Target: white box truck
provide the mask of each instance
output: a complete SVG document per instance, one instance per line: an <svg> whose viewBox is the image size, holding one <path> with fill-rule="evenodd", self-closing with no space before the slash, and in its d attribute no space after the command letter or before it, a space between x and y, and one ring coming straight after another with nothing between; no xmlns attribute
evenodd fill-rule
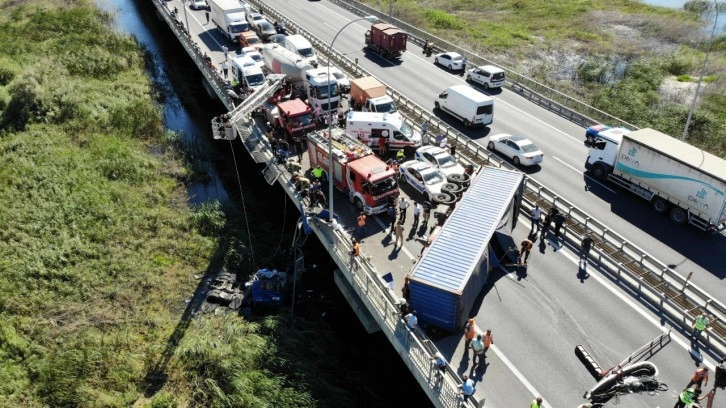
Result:
<svg viewBox="0 0 726 408"><path fill-rule="evenodd" d="M238 44L238 38L240 33L249 30L249 24L246 19L245 13L248 7L241 4L236 0L208 0L209 5L211 20L216 26L219 31L233 43Z"/></svg>
<svg viewBox="0 0 726 408"><path fill-rule="evenodd" d="M467 85L455 85L448 88L440 94L435 102L435 108L446 112L460 120L468 127L486 126L493 122L493 99Z"/></svg>
<svg viewBox="0 0 726 408"><path fill-rule="evenodd" d="M585 166L594 178L605 179L616 184L650 202L652 207L656 212L668 215L675 224L691 224L703 230L715 232L723 228L726 221L726 161L705 151L662 133L648 128L625 133L620 127L599 132L590 148Z"/></svg>

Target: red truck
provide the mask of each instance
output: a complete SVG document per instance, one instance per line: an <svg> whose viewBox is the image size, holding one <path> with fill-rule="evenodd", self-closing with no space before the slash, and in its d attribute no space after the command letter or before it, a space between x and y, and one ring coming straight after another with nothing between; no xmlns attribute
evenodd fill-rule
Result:
<svg viewBox="0 0 726 408"><path fill-rule="evenodd" d="M365 34L365 42L366 46L375 52L387 58L398 58L406 51L407 37L407 33L390 24L384 23L377 23L372 25L370 29Z"/></svg>
<svg viewBox="0 0 726 408"><path fill-rule="evenodd" d="M395 171L383 161L373 154L371 148L356 139L345 134L345 130L338 128L333 128L333 149L334 185L341 191L347 194L350 202L354 204L358 210L370 215L386 212L391 197L397 197L399 192ZM329 177L330 173L329 162L328 131L317 131L308 134L307 139L310 162L311 167L321 166Z"/></svg>
<svg viewBox="0 0 726 408"><path fill-rule="evenodd" d="M315 129L315 124L311 108L300 99L294 99L273 104L269 101L265 102L262 108L269 122L275 127L279 126L284 129L290 142L295 142L305 140L306 135Z"/></svg>

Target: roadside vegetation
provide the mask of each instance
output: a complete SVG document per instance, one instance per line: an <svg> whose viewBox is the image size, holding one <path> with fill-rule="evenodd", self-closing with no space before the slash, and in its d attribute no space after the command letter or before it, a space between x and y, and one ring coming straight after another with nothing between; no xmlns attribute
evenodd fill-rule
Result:
<svg viewBox="0 0 726 408"><path fill-rule="evenodd" d="M159 102L163 97L143 70L149 62L137 41L110 30L111 17L86 2L24 2L0 2L0 223L0 407L296 407L355 406L343 382L336 378L340 363L328 355L330 350L342 349L324 327L298 320L294 331L284 314L254 321L232 314L198 314L200 281L194 275L212 274L222 268L247 267L249 252L239 240L244 221L231 204L211 202L190 208L185 185L199 176L180 150L179 136L164 130Z"/></svg>
<svg viewBox="0 0 726 408"><path fill-rule="evenodd" d="M635 0L570 0L552 1L530 0L394 0L393 5L394 16L496 63L532 78L636 126L655 128L676 137L681 137L709 42L712 25L703 19L714 12L712 1L695 0L688 3L684 11L652 7ZM690 124L687 141L722 157L726 157L726 36L717 31L712 43L697 107ZM363 0L363 2L388 12L389 0Z"/></svg>

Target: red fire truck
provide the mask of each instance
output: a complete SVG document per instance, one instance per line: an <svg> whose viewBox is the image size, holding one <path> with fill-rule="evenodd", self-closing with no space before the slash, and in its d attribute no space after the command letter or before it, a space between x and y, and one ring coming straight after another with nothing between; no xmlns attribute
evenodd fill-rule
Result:
<svg viewBox="0 0 726 408"><path fill-rule="evenodd" d="M399 196L399 191L395 171L378 157L374 155L370 147L347 135L343 129L335 128L333 132L333 180L335 187L348 195L349 201L355 205L357 209L369 215L386 212L390 198ZM309 156L311 167L321 166L330 178L329 163L328 135L327 131L317 131L308 134L307 139Z"/></svg>

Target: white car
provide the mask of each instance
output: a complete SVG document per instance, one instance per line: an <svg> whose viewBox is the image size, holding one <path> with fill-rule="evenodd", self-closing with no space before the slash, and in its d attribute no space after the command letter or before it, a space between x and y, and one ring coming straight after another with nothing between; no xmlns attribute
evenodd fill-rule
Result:
<svg viewBox="0 0 726 408"><path fill-rule="evenodd" d="M257 21L265 20L264 16L262 14L258 13L247 13L246 18L251 27L255 25Z"/></svg>
<svg viewBox="0 0 726 408"><path fill-rule="evenodd" d="M260 53L255 47L243 47L241 51L241 55L251 58L256 64L258 66L261 68L265 67L264 66L264 61L261 54Z"/></svg>
<svg viewBox="0 0 726 408"><path fill-rule="evenodd" d="M490 65L482 65L466 71L466 82L473 82L482 85L486 89L494 88L503 86L505 82L505 72L503 69Z"/></svg>
<svg viewBox="0 0 726 408"><path fill-rule="evenodd" d="M209 7L207 1L205 0L193 0L190 5L189 7L193 10L205 10Z"/></svg>
<svg viewBox="0 0 726 408"><path fill-rule="evenodd" d="M511 135L507 134L492 135L487 145L488 149L499 152L508 157L513 161L515 165L522 165L529 166L541 163L543 160L543 152L532 142L528 139L522 136Z"/></svg>
<svg viewBox="0 0 726 408"><path fill-rule="evenodd" d="M446 176L454 174L463 174L465 171L464 167L460 164L457 161L452 155L440 147L431 145L426 145L416 149L415 158L420 161L427 163L437 168Z"/></svg>
<svg viewBox="0 0 726 408"><path fill-rule="evenodd" d="M350 81L347 75L339 69L335 67L331 67L330 70L331 75L335 77L339 89L341 93L346 93L350 92Z"/></svg>
<svg viewBox="0 0 726 408"><path fill-rule="evenodd" d="M445 67L449 70L461 70L464 68L463 63L463 57L459 54L455 52L446 52L435 55L434 63L443 67Z"/></svg>
<svg viewBox="0 0 726 408"><path fill-rule="evenodd" d="M399 179L404 180L415 189L426 196L430 200L434 201L434 196L440 193L443 185L447 183L446 177L436 168L427 163L416 160L412 160L402 163L399 167Z"/></svg>

